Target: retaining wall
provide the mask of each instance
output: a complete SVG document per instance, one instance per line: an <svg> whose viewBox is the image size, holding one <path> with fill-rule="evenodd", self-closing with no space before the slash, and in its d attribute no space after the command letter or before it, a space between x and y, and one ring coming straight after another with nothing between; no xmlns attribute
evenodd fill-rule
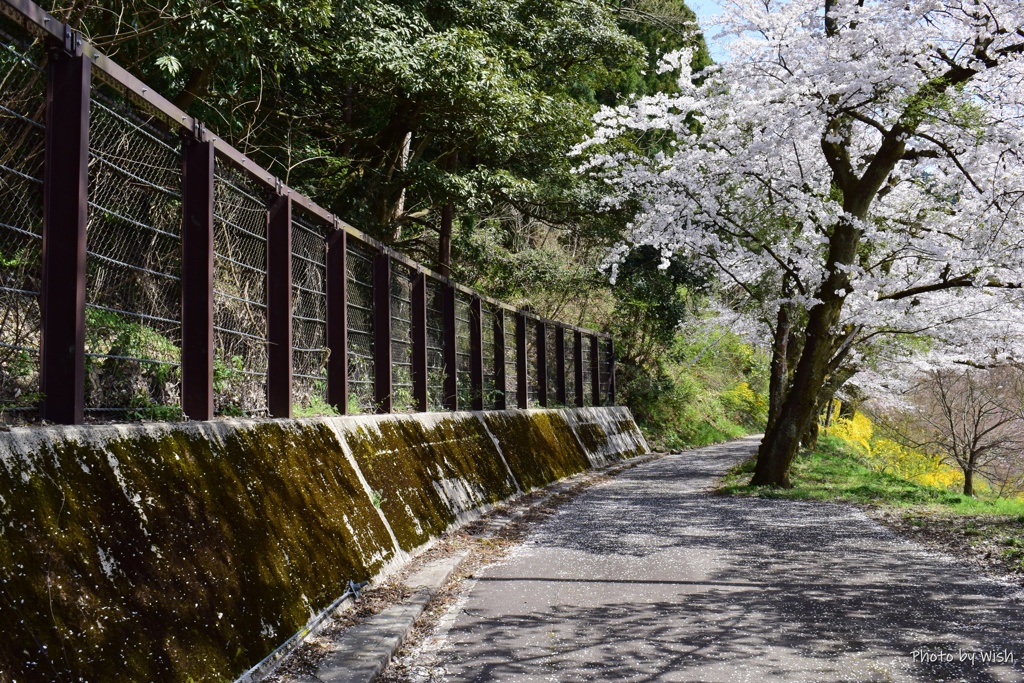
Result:
<svg viewBox="0 0 1024 683"><path fill-rule="evenodd" d="M221 681L233 679L279 645L340 594L347 579L366 580L399 563L440 533L495 503L585 469L647 452L647 446L626 408L585 408L570 410L526 410L345 417L263 421L247 420L120 426L21 428L0 434L0 619L6 635L0 641L0 681Z"/></svg>

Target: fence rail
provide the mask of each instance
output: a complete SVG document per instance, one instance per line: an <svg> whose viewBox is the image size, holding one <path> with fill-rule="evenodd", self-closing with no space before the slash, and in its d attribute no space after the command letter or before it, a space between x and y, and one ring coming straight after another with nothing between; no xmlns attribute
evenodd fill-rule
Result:
<svg viewBox="0 0 1024 683"><path fill-rule="evenodd" d="M614 350L609 336L531 315L453 282L366 235L292 189L123 69L30 0L0 0L0 351L0 412L64 423L80 423L91 413L103 418L209 419L218 414L285 417L300 414L487 409L614 404Z"/></svg>

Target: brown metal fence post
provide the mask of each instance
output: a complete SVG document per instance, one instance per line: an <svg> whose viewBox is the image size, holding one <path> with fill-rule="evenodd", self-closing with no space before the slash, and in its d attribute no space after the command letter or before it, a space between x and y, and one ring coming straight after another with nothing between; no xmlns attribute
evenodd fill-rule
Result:
<svg viewBox="0 0 1024 683"><path fill-rule="evenodd" d="M192 419L211 419L214 412L214 316L215 168L218 159L243 172L243 186L224 191L254 197L262 191L255 188L275 189L278 196L270 205L254 207L258 218L266 207L266 281L267 402L271 416L290 416L294 357L292 318L292 203L300 203L303 215L336 228L326 242L326 293L327 399L340 412L347 413L349 393L347 238L377 243L308 198L286 187L284 182L218 136L206 137L201 124L29 0L5 0L5 13L34 34L51 41L47 77L43 194L40 361L41 417L54 422L76 423L84 420L88 286L88 251L91 74L94 67L119 98L123 95L144 120L157 122L159 137L166 131L189 132L182 145L181 308L181 398L183 414ZM392 339L391 271L396 261L418 272L413 281L411 335L414 400L421 411L429 406L433 336L426 323L435 303L425 282L432 274L385 247L372 259L373 393L380 413L392 410L393 344L406 342ZM529 323L525 313L515 314L516 405L528 408L530 383L537 383L539 404L548 406L547 325L555 327L556 395L566 405L565 329L555 322L536 321L536 358L528 359ZM494 358L483 359L482 295L473 295L470 329L470 380L473 408L484 408L485 363L494 362L495 398L487 407L508 408L507 347L513 332L506 327L508 317L500 307L493 313ZM575 404L583 404L582 337L590 337L594 403L615 403L615 350L610 336L575 331ZM459 360L456 288L442 274L442 342L444 407L458 410ZM133 198L117 193L104 211L113 213ZM225 329L225 333L262 336L247 326L248 331ZM141 130L150 124L124 119L125 124ZM529 377L529 360L536 360L536 378ZM128 310L128 314L153 318L141 310ZM156 319L169 323L166 312Z"/></svg>
<svg viewBox="0 0 1024 683"><path fill-rule="evenodd" d="M195 138L187 140L183 146L182 309L182 410L188 418L196 420L212 420L214 410L213 377L214 340L213 333L214 225L214 178L215 154L213 142L203 142L203 130L199 127Z"/></svg>
<svg viewBox="0 0 1024 683"><path fill-rule="evenodd" d="M615 360L614 343L613 338L608 337L607 342L608 381L608 405L614 406L616 403L615 370Z"/></svg>
<svg viewBox="0 0 1024 683"><path fill-rule="evenodd" d="M528 408L528 386L529 382L528 371L527 344L527 318L522 312L515 313L516 327L515 346L517 390L517 407L522 409Z"/></svg>
<svg viewBox="0 0 1024 683"><path fill-rule="evenodd" d="M540 407L547 407L548 403L547 396L547 386L548 382L547 369L546 326L543 321L538 320L536 323L537 365L538 399Z"/></svg>
<svg viewBox="0 0 1024 683"><path fill-rule="evenodd" d="M386 251L377 251L373 261L373 331L374 381L376 413L390 413L392 409L392 355L391 332L391 294L390 287L391 259Z"/></svg>
<svg viewBox="0 0 1024 683"><path fill-rule="evenodd" d="M584 407L584 397L583 374L584 370L583 359L583 336L581 330L574 330L573 339L574 381L575 393L574 402L577 407Z"/></svg>
<svg viewBox="0 0 1024 683"><path fill-rule="evenodd" d="M449 410L458 410L457 361L456 299L456 289L449 283L445 283L442 290L442 338L444 374L443 392L444 396L444 407Z"/></svg>
<svg viewBox="0 0 1024 683"><path fill-rule="evenodd" d="M41 363L42 418L56 423L75 424L84 421L84 365L86 278L86 232L88 205L89 122L91 63L87 58L55 50L51 55L48 69L45 143L44 210L42 244L41 331L40 355ZM71 40L77 40L77 34L71 33Z"/></svg>
<svg viewBox="0 0 1024 683"><path fill-rule="evenodd" d="M414 275L411 295L412 369L412 390L414 402L418 411L425 413L428 409L428 354L427 303L428 290L426 273L419 272Z"/></svg>
<svg viewBox="0 0 1024 683"><path fill-rule="evenodd" d="M290 197L278 195L269 202L267 214L267 262L266 285L268 363L268 407L270 415L277 418L292 418L292 394L293 372L292 345L292 271L291 266L292 238L292 203Z"/></svg>
<svg viewBox="0 0 1024 683"><path fill-rule="evenodd" d="M505 364L506 354L505 321L505 310L499 306L494 313L493 327L494 355L492 361L494 365L494 378L496 389L494 409L503 410L507 408L506 388L507 381Z"/></svg>
<svg viewBox="0 0 1024 683"><path fill-rule="evenodd" d="M327 322L326 339L328 350L327 379L327 402L343 415L348 413L348 354L347 249L347 235L345 230L337 229L330 234L327 243L327 293Z"/></svg>
<svg viewBox="0 0 1024 683"><path fill-rule="evenodd" d="M556 380L556 400L560 406L566 406L567 402L565 360L565 347L564 328L556 325L554 329L555 340Z"/></svg>
<svg viewBox="0 0 1024 683"><path fill-rule="evenodd" d="M470 303L469 323L470 327L470 376L471 410L483 410L483 360L482 337L482 303L480 297L474 297Z"/></svg>

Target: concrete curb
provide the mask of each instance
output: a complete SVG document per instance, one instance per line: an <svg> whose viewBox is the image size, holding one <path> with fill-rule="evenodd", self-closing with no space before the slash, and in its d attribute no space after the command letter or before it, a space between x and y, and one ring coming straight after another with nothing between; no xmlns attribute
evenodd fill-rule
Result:
<svg viewBox="0 0 1024 683"><path fill-rule="evenodd" d="M405 585L415 590L413 596L401 604L386 609L351 630L331 645L331 650L320 663L315 676L299 679L303 683L368 683L373 680L385 669L391 658L408 636L414 624L441 587L445 584L468 553L464 551L429 563L406 579Z"/></svg>

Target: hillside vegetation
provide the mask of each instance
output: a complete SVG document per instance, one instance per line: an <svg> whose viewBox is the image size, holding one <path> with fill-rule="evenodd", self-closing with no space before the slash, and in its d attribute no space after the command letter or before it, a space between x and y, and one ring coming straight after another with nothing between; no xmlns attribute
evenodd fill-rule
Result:
<svg viewBox="0 0 1024 683"><path fill-rule="evenodd" d="M130 0L108 3L42 4L116 61L278 177L370 235L460 283L545 318L613 333L620 358L620 401L639 410L651 440L667 448L722 439L756 427L757 394L763 391L754 351L729 338L709 353L683 341L679 325L704 313L693 293L708 285L708 277L674 264L669 274L657 268L662 257L640 252L634 259L634 276L612 284L601 266L610 249L624 238L637 207L608 207L614 188L576 169L582 160L571 151L595 132L594 116L602 106L617 106L646 94L679 91L676 76L658 69L663 54L686 47L696 71L711 63L694 15L683 0L536 2L529 0L363 0L205 3L183 0L157 5ZM157 412L144 396L125 395L117 403L133 407L130 418L179 419L181 411ZM615 145L625 153L658 153L670 142L657 136L639 136ZM233 357L217 366L218 396L249 369ZM104 328L114 331L91 344L106 353L127 335L122 321L113 317ZM305 415L330 411L322 402L298 406ZM160 360L174 361L178 351L172 344ZM232 404L220 412L245 414ZM146 339L147 327L130 338Z"/></svg>
<svg viewBox="0 0 1024 683"><path fill-rule="evenodd" d="M766 389L767 383L765 353L743 341L733 332L718 326L708 326L698 335L691 335L689 330L679 333L653 366L625 366L619 374L622 385L622 400L631 410L653 449L667 451L719 442L763 430L767 407Z"/></svg>

